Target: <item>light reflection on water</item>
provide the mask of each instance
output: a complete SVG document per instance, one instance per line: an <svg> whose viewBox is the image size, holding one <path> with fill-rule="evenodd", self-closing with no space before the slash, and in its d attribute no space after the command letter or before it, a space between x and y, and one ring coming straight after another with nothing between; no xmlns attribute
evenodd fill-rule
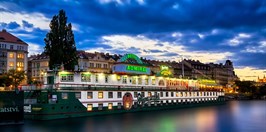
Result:
<svg viewBox="0 0 266 132"><path fill-rule="evenodd" d="M225 105L205 107L180 109L160 111L146 112L130 113L91 117L67 119L62 120L46 121L26 121L24 125L14 126L1 126L0 132L7 131L19 131L42 132L48 132L52 131L57 132L95 132L164 132L266 132L266 101L232 101Z"/></svg>

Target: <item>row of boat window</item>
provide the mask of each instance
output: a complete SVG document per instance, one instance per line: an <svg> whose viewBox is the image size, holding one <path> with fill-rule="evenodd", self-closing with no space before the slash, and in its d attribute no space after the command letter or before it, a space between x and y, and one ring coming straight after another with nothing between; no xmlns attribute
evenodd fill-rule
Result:
<svg viewBox="0 0 266 132"><path fill-rule="evenodd" d="M147 78L144 79L144 82L143 81L141 77L131 77L131 78L126 76L122 76L122 82L123 84L127 84L128 82L128 77L129 79L129 83L142 85L143 83L146 85L149 85L149 79ZM65 75L61 75L61 82L74 82L74 74L63 74ZM91 74L82 74L81 77L81 82L91 82L91 76L92 78ZM104 76L104 81L105 83L109 83L109 76L107 75ZM99 81L99 76L97 73L95 76L95 82L98 83ZM156 85L156 81L155 79L151 79L151 83L152 85ZM120 81L121 80L121 76L117 76L117 81ZM164 84L163 82L162 86Z"/></svg>
<svg viewBox="0 0 266 132"><path fill-rule="evenodd" d="M215 96L218 94L215 92L154 92L154 95L157 95L161 97L182 97L199 96ZM104 97L104 93L103 91L99 91L98 94L98 99L103 99ZM91 99L95 98L93 96L93 92L87 92L87 99ZM113 93L115 92L108 92L108 98L114 98L114 94ZM68 97L67 93L62 93L62 99L68 99ZM79 99L81 99L81 93L75 93L75 97ZM122 92L117 92L117 98L122 98ZM138 94L138 92L134 92L134 98L137 98ZM148 94L147 96L149 97L153 96L152 92L148 92ZM142 96L143 97L145 96L145 92L139 92Z"/></svg>
<svg viewBox="0 0 266 132"><path fill-rule="evenodd" d="M87 111L92 111L93 109L93 104L87 104ZM110 110L114 109L113 108L113 103L108 103L107 109ZM98 103L98 110L103 110L103 103ZM117 109L121 109L122 108L122 104L123 103L119 102L117 104ZM134 106L137 106L137 102L134 102ZM170 103L167 99L166 104ZM209 98L209 100L216 100L212 98L213 99ZM163 101L161 101L161 104L163 104ZM152 104L148 104L149 106ZM178 102L177 99L176 102ZM173 101L172 102L173 104Z"/></svg>

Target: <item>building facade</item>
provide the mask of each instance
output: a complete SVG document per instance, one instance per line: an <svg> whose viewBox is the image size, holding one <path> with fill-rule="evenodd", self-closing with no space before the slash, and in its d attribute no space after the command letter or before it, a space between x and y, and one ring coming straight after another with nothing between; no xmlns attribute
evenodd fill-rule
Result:
<svg viewBox="0 0 266 132"><path fill-rule="evenodd" d="M214 63L206 64L202 63L198 61L192 60L184 60L180 62L163 61L153 60L148 60L144 58L138 58L142 62L141 66L142 65L150 69L150 75L157 76L166 76L178 78L193 79L201 80L202 84L206 83L206 86L220 85L224 87L232 86L237 77L234 72L233 63L228 59L225 64L212 64ZM122 61L124 56L115 54L111 55L107 53L98 53L100 52L91 53L83 51L77 51L78 62L78 66L75 67L75 71L95 73L111 74L118 69L111 69L116 65L120 65L116 67L124 69L124 63L132 63L130 64L138 63L133 59L127 59L126 61ZM28 72L33 79L42 81L44 76L48 70L54 70L49 68L49 58L44 55L37 55L29 57L29 68ZM134 58L134 54L128 54L128 56ZM137 68L133 66L130 68ZM163 70L162 75L160 72ZM209 81L213 79L215 81Z"/></svg>
<svg viewBox="0 0 266 132"><path fill-rule="evenodd" d="M28 67L27 68L28 59L27 61L28 51L28 44L3 29L0 33L0 66L1 64L0 70L0 74L4 74L5 73L9 70L11 69L15 69L19 71L27 71Z"/></svg>
<svg viewBox="0 0 266 132"><path fill-rule="evenodd" d="M33 55L28 58L29 62L28 60L28 70L27 74L28 80L30 80L34 82L43 82L43 79L45 75L49 69L49 57L44 54L36 54L38 55Z"/></svg>

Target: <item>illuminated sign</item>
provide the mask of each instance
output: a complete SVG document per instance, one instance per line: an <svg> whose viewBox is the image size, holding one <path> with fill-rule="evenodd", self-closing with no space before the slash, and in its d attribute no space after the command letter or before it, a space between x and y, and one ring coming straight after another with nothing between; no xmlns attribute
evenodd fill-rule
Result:
<svg viewBox="0 0 266 132"><path fill-rule="evenodd" d="M121 73L126 74L124 73L131 74L135 74L146 75L150 75L151 73L151 72L150 68L143 66L130 65L124 64L117 64L113 66L113 73Z"/></svg>
<svg viewBox="0 0 266 132"><path fill-rule="evenodd" d="M127 65L126 70L134 71L143 72L147 72L147 68L142 66L139 66Z"/></svg>
<svg viewBox="0 0 266 132"><path fill-rule="evenodd" d="M201 79L203 80L199 80L201 84L211 84L215 85L216 84L215 80Z"/></svg>
<svg viewBox="0 0 266 132"><path fill-rule="evenodd" d="M126 60L131 59L136 60L138 64L143 64L143 63L140 59L139 57L134 54L126 54L121 58L120 59L118 62L126 62Z"/></svg>
<svg viewBox="0 0 266 132"><path fill-rule="evenodd" d="M169 76L173 74L171 73L168 66L161 65L163 66L160 66L161 71L160 71L159 75L164 76Z"/></svg>

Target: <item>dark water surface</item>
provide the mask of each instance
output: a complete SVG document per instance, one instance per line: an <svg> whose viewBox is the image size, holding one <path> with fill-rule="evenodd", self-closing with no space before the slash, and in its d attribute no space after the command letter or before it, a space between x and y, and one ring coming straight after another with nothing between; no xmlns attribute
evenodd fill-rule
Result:
<svg viewBox="0 0 266 132"><path fill-rule="evenodd" d="M179 109L159 111L147 112L129 113L110 115L89 117L68 119L48 121L32 121L26 120L23 125L0 126L0 132L8 131L9 132L46 132L266 132L266 101L232 101L224 105L204 107Z"/></svg>

